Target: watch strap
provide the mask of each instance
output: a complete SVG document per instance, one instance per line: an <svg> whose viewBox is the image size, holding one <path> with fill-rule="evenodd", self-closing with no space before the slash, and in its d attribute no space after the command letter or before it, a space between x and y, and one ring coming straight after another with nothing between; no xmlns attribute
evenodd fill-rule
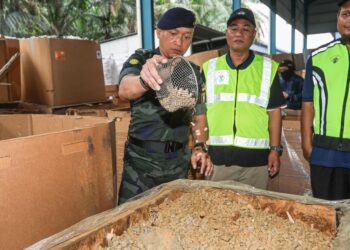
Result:
<svg viewBox="0 0 350 250"><path fill-rule="evenodd" d="M199 142L199 143L194 144L193 148L197 148L200 147L204 152L208 152L208 145L207 144L203 142Z"/></svg>

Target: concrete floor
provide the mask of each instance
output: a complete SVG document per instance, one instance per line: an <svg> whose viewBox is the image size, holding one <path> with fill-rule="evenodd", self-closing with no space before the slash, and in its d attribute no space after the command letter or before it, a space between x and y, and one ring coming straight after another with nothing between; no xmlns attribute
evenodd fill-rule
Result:
<svg viewBox="0 0 350 250"><path fill-rule="evenodd" d="M310 178L309 164L305 160L302 155L301 142L300 125L300 121L296 119L290 120L283 120L283 129L281 139L282 144L284 148L284 152L281 158L281 168L280 172L276 177L269 180L268 190L292 194L303 195L311 195Z"/></svg>

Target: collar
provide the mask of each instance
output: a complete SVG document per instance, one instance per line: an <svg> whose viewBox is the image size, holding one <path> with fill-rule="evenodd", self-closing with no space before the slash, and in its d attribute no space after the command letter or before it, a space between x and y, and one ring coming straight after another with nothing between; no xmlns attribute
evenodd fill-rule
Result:
<svg viewBox="0 0 350 250"><path fill-rule="evenodd" d="M339 41L344 45L346 45L346 39L343 37L341 37L337 39L334 41Z"/></svg>
<svg viewBox="0 0 350 250"><path fill-rule="evenodd" d="M237 67L236 68L232 61L230 56L229 51L226 55L226 60L231 69L239 69L241 70L247 68L252 62L255 56L253 51L251 50L249 50L249 55L247 59L241 64Z"/></svg>
<svg viewBox="0 0 350 250"><path fill-rule="evenodd" d="M157 48L152 50L152 53L156 55L160 55L160 50L158 46Z"/></svg>
<svg viewBox="0 0 350 250"><path fill-rule="evenodd" d="M345 45L349 42L349 38L341 37L337 39L335 40L337 41L339 41L343 44L341 45L347 46Z"/></svg>

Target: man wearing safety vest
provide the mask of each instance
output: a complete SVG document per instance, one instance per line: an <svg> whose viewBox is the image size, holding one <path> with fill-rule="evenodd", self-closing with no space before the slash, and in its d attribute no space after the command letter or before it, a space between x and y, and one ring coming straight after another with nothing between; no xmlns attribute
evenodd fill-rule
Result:
<svg viewBox="0 0 350 250"><path fill-rule="evenodd" d="M350 1L347 0L338 2L339 8L337 19L337 30L341 34L341 38L324 45L312 52L312 54L307 63L306 70L306 76L303 91L302 118L302 144L304 157L310 162L311 184L314 197L331 200L350 199L350 97L349 93L350 83L350 63L349 59L350 39Z"/></svg>
<svg viewBox="0 0 350 250"><path fill-rule="evenodd" d="M285 103L277 72L279 64L267 57L255 54L250 48L256 35L256 25L253 13L248 9L242 8L233 12L227 22L226 38L229 49L227 54L210 60L203 65L203 69L206 81L207 118L209 129L209 154L214 164L213 174L209 179L216 181L225 180L233 180L251 185L259 188L266 189L269 176L274 176L279 172L282 147L280 143L281 129L281 107L285 107Z"/></svg>

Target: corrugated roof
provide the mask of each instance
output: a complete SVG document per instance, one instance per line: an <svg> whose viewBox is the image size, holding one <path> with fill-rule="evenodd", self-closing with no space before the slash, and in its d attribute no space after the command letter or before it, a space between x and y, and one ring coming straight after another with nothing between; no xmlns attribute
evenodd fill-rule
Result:
<svg viewBox="0 0 350 250"><path fill-rule="evenodd" d="M294 1L296 2L296 28L304 34L304 17L305 19L304 9L308 7L308 13L307 20L308 18L307 33L310 34L314 34L331 32L333 33L337 31L336 28L337 12L338 10L337 1L333 0L276 0L277 14L287 21L289 23L291 23L291 2ZM265 4L271 9L271 0L261 0L261 2Z"/></svg>

